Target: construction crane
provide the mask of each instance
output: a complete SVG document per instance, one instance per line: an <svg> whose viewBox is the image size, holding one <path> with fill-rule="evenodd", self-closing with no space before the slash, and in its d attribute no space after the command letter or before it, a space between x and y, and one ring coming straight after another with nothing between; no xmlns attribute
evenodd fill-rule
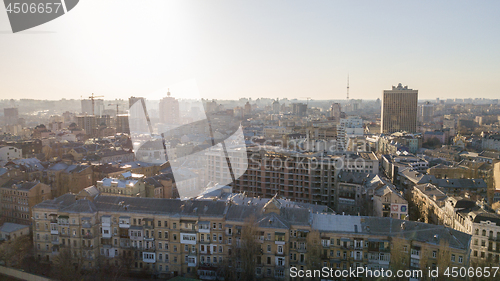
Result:
<svg viewBox="0 0 500 281"><path fill-rule="evenodd" d="M311 101L311 97L299 97L301 98L305 98L307 102L307 106L310 99Z"/></svg>
<svg viewBox="0 0 500 281"><path fill-rule="evenodd" d="M105 97L103 96L94 96L94 93L92 93L92 95L88 98L91 99L92 103L92 115L96 115L94 113L94 99L96 98Z"/></svg>
<svg viewBox="0 0 500 281"><path fill-rule="evenodd" d="M109 106L116 105L116 115L120 114L119 113L119 103L118 102L116 103L111 103L107 105Z"/></svg>

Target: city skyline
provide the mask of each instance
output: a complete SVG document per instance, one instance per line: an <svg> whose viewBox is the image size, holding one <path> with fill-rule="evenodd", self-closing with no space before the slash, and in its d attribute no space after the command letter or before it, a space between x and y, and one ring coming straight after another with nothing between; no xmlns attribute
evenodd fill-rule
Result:
<svg viewBox="0 0 500 281"><path fill-rule="evenodd" d="M201 97L220 99L247 97L296 98L310 97L317 100L345 100L348 74L350 78L350 99L380 99L383 91L400 82L420 90L420 99L481 97L496 98L500 84L496 78L500 57L497 52L500 41L495 31L500 25L495 15L499 4L495 2L468 3L446 2L423 5L390 1L380 3L360 2L347 3L322 1L314 3L255 2L251 4L225 1L208 4L188 1L144 4L138 9L133 5L117 5L112 1L104 3L81 3L67 16L18 34L7 33L10 28L6 14L0 13L0 35L3 51L0 55L0 60L3 66L0 82L3 86L1 98L78 99L94 93L109 99L143 96L169 85L191 79L196 79ZM92 21L88 21L88 14L92 14Z"/></svg>

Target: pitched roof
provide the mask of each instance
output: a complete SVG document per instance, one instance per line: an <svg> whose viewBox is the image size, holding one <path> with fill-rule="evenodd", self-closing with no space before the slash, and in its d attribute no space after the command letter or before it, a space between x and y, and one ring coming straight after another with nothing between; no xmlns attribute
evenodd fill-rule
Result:
<svg viewBox="0 0 500 281"><path fill-rule="evenodd" d="M29 229L29 226L27 225L16 224L16 223L5 222L1 227L0 225L0 232L4 232L9 233L23 229ZM28 234L27 232L26 234Z"/></svg>

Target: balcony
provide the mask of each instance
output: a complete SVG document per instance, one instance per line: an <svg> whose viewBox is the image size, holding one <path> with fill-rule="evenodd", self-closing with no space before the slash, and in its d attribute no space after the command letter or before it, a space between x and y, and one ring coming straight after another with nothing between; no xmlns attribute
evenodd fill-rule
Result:
<svg viewBox="0 0 500 281"><path fill-rule="evenodd" d="M286 254L283 252L275 252L275 256L283 256Z"/></svg>
<svg viewBox="0 0 500 281"><path fill-rule="evenodd" d="M91 223L86 221L87 222L83 222L82 224L82 228L91 228L92 226L92 224Z"/></svg>

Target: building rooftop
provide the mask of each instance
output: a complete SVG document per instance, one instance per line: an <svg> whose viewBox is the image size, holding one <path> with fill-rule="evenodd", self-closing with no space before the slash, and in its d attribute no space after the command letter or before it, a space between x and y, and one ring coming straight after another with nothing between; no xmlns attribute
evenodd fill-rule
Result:
<svg viewBox="0 0 500 281"><path fill-rule="evenodd" d="M27 225L18 224L14 223L6 222L1 226L0 227L0 232L10 233L23 229L29 229L29 226ZM26 234L28 234L27 232Z"/></svg>

